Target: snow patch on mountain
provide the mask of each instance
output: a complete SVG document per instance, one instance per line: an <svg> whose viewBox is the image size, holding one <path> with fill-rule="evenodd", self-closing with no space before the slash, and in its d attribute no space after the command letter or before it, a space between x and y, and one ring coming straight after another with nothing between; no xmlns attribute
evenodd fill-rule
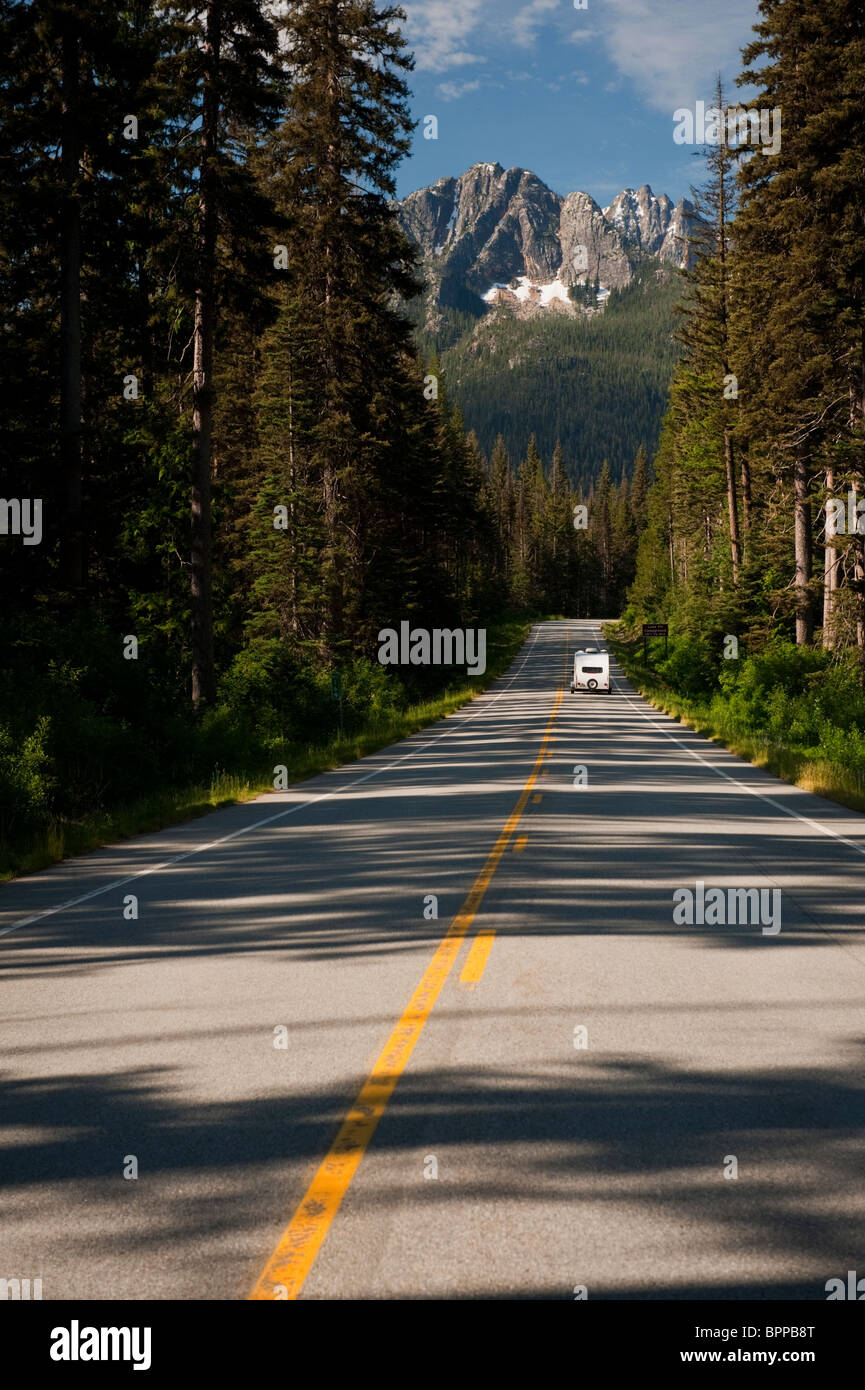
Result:
<svg viewBox="0 0 865 1390"><path fill-rule="evenodd" d="M587 193L573 192L562 198L528 170L518 167L505 169L499 164L477 163L457 178L446 176L406 197L399 206L400 224L418 249L427 279L426 322L429 331L437 331L451 306L471 309L472 299L523 314L537 310L578 314L603 309L612 289L622 290L632 282L640 262L649 255L681 269L693 263L693 252L687 240L698 221L693 206L683 199L676 205L665 195L656 196L649 185L623 189L604 210ZM578 292L575 303L569 295L570 287L602 285L597 301Z"/></svg>
<svg viewBox="0 0 865 1390"><path fill-rule="evenodd" d="M534 305L545 308L555 304L563 304L570 312L576 312L576 307L570 296L568 287L558 277L551 282L539 283L522 274L509 283L494 282L482 296L483 301L491 304L507 302L508 298L513 298L523 304Z"/></svg>

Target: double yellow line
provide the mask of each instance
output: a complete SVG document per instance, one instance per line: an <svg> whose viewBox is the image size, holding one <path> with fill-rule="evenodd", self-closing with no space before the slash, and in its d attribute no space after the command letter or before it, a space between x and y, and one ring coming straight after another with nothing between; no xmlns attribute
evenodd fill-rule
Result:
<svg viewBox="0 0 865 1390"><path fill-rule="evenodd" d="M346 1117L334 1141L280 1239L249 1298L259 1301L296 1300L354 1175L368 1147L380 1119L426 1023L518 823L539 776L563 694L560 688L533 768L517 802L466 899L442 940L412 997ZM472 969L479 980L495 933L481 933L468 957L477 952Z"/></svg>

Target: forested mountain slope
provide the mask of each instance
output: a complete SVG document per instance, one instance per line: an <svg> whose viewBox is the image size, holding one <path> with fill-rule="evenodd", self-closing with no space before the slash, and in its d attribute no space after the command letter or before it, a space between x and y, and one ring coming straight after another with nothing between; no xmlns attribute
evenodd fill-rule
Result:
<svg viewBox="0 0 865 1390"><path fill-rule="evenodd" d="M521 454L527 438L534 434L541 454L548 457L559 439L563 448L566 471L573 482L587 489L608 459L614 479L629 469L641 443L652 453L656 447L678 349L675 339L675 306L681 296L681 279L677 271L653 261L644 263L628 288L612 292L605 312L589 316L541 315L517 318L503 308L490 311L441 355L442 374L449 392L462 411L467 427L474 429L484 450L489 452L500 433L513 456Z"/></svg>

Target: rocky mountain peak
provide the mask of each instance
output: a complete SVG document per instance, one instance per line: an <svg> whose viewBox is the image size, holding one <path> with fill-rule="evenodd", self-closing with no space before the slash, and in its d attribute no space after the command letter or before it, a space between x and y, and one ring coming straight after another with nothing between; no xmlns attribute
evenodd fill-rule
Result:
<svg viewBox="0 0 865 1390"><path fill-rule="evenodd" d="M659 254L663 245L664 237L672 215L674 205L667 195L655 196L649 184L635 190L628 188L622 191L604 211L604 216L619 232L626 245L645 254Z"/></svg>
<svg viewBox="0 0 865 1390"><path fill-rule="evenodd" d="M468 307L479 300L525 313L544 311L583 313L569 293L571 286L599 285L601 306L609 291L630 284L639 259L649 254L680 268L692 262L686 238L695 218L693 206L683 199L675 206L666 194L655 195L649 185L622 190L604 210L585 192L575 191L562 198L529 170L484 162L475 164L459 177L447 177L409 195L398 207L403 230L420 249L427 286L427 327L434 332L443 307Z"/></svg>

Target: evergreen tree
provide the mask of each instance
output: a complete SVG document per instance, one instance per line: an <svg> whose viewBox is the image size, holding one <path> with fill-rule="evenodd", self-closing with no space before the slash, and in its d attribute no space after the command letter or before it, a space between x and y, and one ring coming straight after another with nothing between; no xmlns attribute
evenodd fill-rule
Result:
<svg viewBox="0 0 865 1390"><path fill-rule="evenodd" d="M748 65L740 80L752 81L762 89L750 106L783 110L783 134L778 153L753 153L744 161L740 175L742 204L735 231L739 291L736 329L738 344L736 374L747 385L741 398L747 433L762 442L768 468L792 500L794 555L793 597L796 641L808 645L814 633L814 602L812 540L814 482L827 429L832 421L832 332L823 282L824 237L828 230L816 179L818 163L814 141L833 79L818 58L813 41L818 20L815 7L800 0L769 0L761 6L762 21L756 26L758 37L744 52L746 66L762 55L770 61L759 71Z"/></svg>
<svg viewBox="0 0 865 1390"><path fill-rule="evenodd" d="M614 556L612 514L612 480L608 461L604 460L600 474L592 496L589 514L589 538L597 555L599 567L598 602L603 616L611 616L610 607L614 586Z"/></svg>
<svg viewBox="0 0 865 1390"><path fill-rule="evenodd" d="M499 591L503 598L507 594L512 575L511 563L514 534L514 488L511 462L503 440L499 434L494 447L490 462L489 482L487 490L488 510L492 516L497 539L496 554L496 569Z"/></svg>
<svg viewBox="0 0 865 1390"><path fill-rule="evenodd" d="M353 596L373 581L381 602L388 587L389 552L382 546L383 530L389 530L395 545L406 539L403 502L391 481L395 472L391 443L394 432L410 430L407 391L411 377L408 322L395 305L396 297L410 298L418 288L412 272L414 253L398 228L392 205L395 166L408 150L411 128L404 74L413 67L395 23L401 13L391 6L378 10L372 0L302 0L289 6L282 24L294 81L287 118L267 144L262 173L278 204L277 240L293 248L288 277L290 312L299 338L292 365L295 378L316 402L314 419L302 443L305 475L319 493L322 522L320 651L326 661L344 651L366 621ZM396 517L384 512L384 499L396 506Z"/></svg>
<svg viewBox="0 0 865 1390"><path fill-rule="evenodd" d="M195 709L215 696L216 681L213 644L212 581L212 523L211 504L213 461L214 385L220 243L242 229L248 236L250 199L263 211L248 165L235 162L231 136L233 125L251 132L264 130L277 114L281 86L274 60L278 43L275 27L256 0L203 0L190 28L197 74L194 113L199 122L194 218L195 250L193 263L192 468L190 550L192 678L192 701Z"/></svg>
<svg viewBox="0 0 865 1390"><path fill-rule="evenodd" d="M725 141L709 156L714 176L704 207L710 235L700 251L686 310L685 357L674 376L630 601L640 610L674 612L679 629L703 633L734 630L760 641L785 628L804 646L814 637L818 566L823 576L823 645L834 648L853 641L865 655L863 536L836 527L837 501L862 494L863 285L865 281L865 198L862 175L863 123L857 93L862 83L865 21L858 5L841 0L818 6L807 0L762 0L756 40L746 49L742 79L759 89L748 111L781 110L784 134L774 149L731 148ZM714 408L720 374L738 381L739 400ZM820 504L826 512L821 561L816 563L815 515ZM730 162L738 159L738 207L730 202ZM742 545L735 547L738 516Z"/></svg>
<svg viewBox="0 0 865 1390"><path fill-rule="evenodd" d="M650 478L648 458L645 446L641 444L635 456L630 494L630 502L635 532L639 536L646 526L648 511L647 506Z"/></svg>

